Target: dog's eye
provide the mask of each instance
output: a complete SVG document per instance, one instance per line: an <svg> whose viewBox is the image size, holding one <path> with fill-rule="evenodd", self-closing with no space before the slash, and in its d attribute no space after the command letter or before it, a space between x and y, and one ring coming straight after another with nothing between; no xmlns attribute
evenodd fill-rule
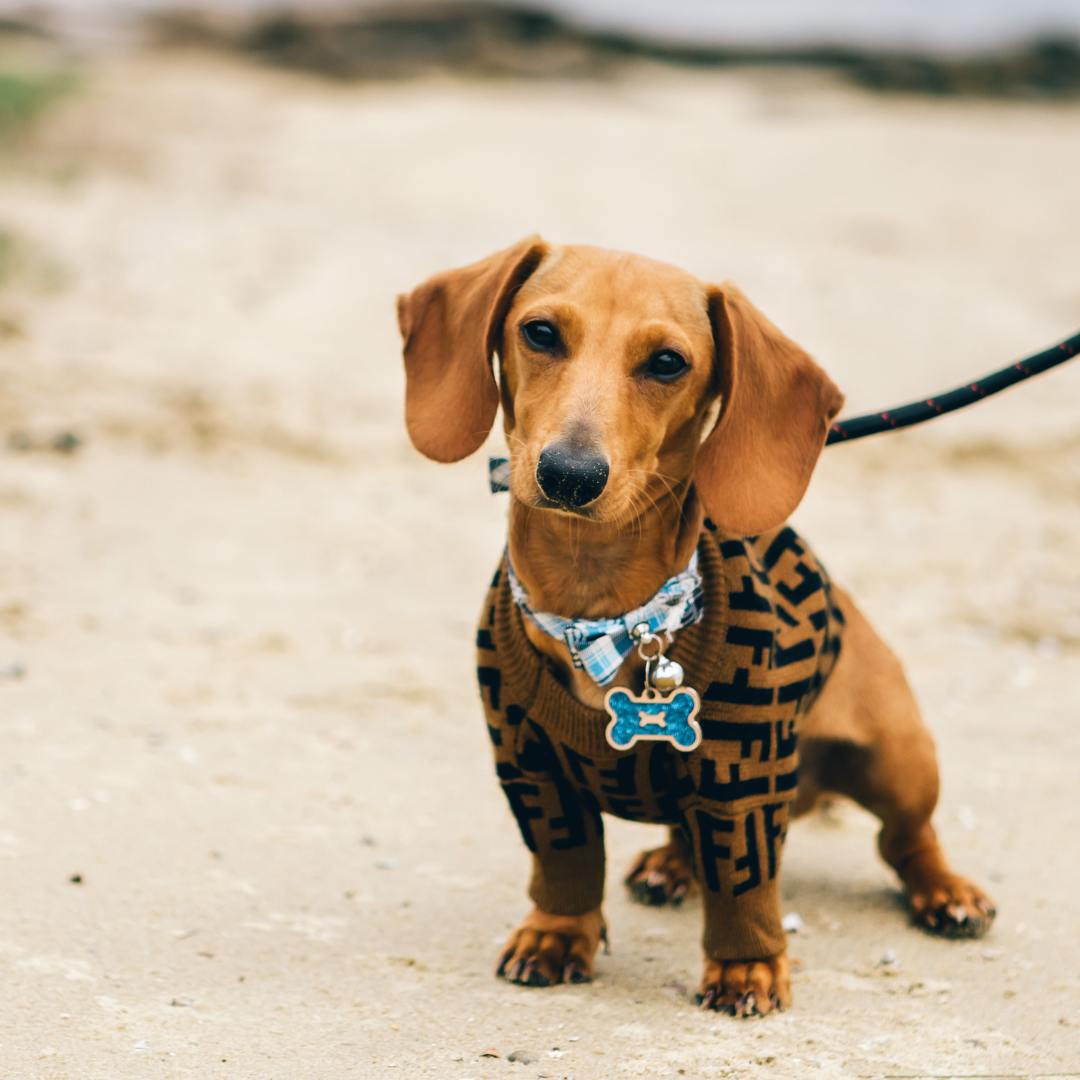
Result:
<svg viewBox="0 0 1080 1080"><path fill-rule="evenodd" d="M551 351L559 346L559 337L557 329L549 322L542 320L533 320L522 325L521 330L526 342L535 349L543 351Z"/></svg>
<svg viewBox="0 0 1080 1080"><path fill-rule="evenodd" d="M672 381L684 372L689 366L681 355L671 350L664 350L650 358L646 370L649 376L661 382L668 382Z"/></svg>

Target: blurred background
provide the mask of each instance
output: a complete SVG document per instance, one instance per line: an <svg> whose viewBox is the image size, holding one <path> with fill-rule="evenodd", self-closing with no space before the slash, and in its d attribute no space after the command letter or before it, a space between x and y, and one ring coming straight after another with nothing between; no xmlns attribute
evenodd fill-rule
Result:
<svg viewBox="0 0 1080 1080"><path fill-rule="evenodd" d="M405 437L394 294L529 235L627 249L677 263L707 281L733 280L840 383L852 414L937 392L1052 344L1080 326L1080 1L572 0L515 6L474 3L138 5L61 0L47 7L3 6L0 24L0 1073L23 1076L598 1076L854 1075L1065 1074L1080 1051L1076 764L1080 752L1080 366L1067 367L929 427L826 451L796 523L902 656L939 745L944 788L936 822L957 865L992 891L1002 915L985 942L938 942L910 928L893 879L873 854L874 822L842 803L792 829L783 878L784 910L800 913L795 1011L745 1026L694 1011L700 912L632 908L620 891L618 871L656 830L612 821L608 911L615 948L592 987L533 993L491 979L498 944L523 912L527 857L494 779L473 678L474 616L505 539L505 502L487 495L484 454L451 467L421 460Z"/></svg>

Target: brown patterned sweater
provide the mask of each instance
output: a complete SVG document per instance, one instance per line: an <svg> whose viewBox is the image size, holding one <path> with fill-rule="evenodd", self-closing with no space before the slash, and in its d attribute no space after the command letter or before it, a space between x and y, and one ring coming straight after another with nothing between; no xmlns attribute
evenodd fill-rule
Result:
<svg viewBox="0 0 1080 1080"><path fill-rule="evenodd" d="M528 641L508 585L504 559L492 582L478 628L478 676L499 778L535 864L528 894L542 910L555 914L578 914L601 906L605 868L602 812L633 820L680 826L690 841L705 908L704 949L715 960L772 956L784 950L776 876L797 779L797 740L800 723L833 668L841 646L842 615L830 599L830 582L823 568L790 526L748 540L722 537L707 523L697 546L707 608L703 621L680 631L668 655L685 667L685 684L700 692L702 744L687 754L664 742L639 744L626 752L615 751L604 738L609 714L578 703L556 678L550 663Z"/></svg>

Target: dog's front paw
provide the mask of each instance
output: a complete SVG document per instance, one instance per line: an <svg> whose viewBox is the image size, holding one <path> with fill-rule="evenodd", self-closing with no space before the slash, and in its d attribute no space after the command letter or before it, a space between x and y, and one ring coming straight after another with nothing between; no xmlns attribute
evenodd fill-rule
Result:
<svg viewBox="0 0 1080 1080"><path fill-rule="evenodd" d="M666 845L641 852L627 871L624 881L633 899L647 906L678 905L691 893L696 886L692 870L690 853L685 843L673 840Z"/></svg>
<svg viewBox="0 0 1080 1080"><path fill-rule="evenodd" d="M948 938L980 938L988 931L996 914L993 902L977 886L962 877L948 872L909 891L909 902L913 920L923 928Z"/></svg>
<svg viewBox="0 0 1080 1080"><path fill-rule="evenodd" d="M548 986L562 982L573 983L590 981L593 975L595 953L601 941L606 944L606 927L600 908L575 916L550 915L535 908L509 937L495 973L511 982L532 986Z"/></svg>
<svg viewBox="0 0 1080 1080"><path fill-rule="evenodd" d="M730 960L724 961L706 960L705 967L698 999L703 1009L722 1011L737 1017L748 1017L755 1014L764 1015L787 1008L791 1005L790 965L785 952L772 957L756 960Z"/></svg>

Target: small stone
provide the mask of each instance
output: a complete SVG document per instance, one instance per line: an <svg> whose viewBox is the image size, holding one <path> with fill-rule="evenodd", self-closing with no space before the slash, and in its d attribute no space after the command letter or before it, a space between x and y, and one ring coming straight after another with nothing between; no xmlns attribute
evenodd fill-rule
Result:
<svg viewBox="0 0 1080 1080"><path fill-rule="evenodd" d="M793 911L783 916L782 921L782 927L785 932L794 934L805 931L805 924L798 913Z"/></svg>
<svg viewBox="0 0 1080 1080"><path fill-rule="evenodd" d="M507 1060L511 1062L516 1062L524 1064L530 1064L534 1063L540 1059L540 1054L526 1050L518 1050L512 1052L507 1056Z"/></svg>
<svg viewBox="0 0 1080 1080"><path fill-rule="evenodd" d="M864 1051L871 1051L881 1047L887 1044L891 1041L891 1036L884 1035L873 1037L858 1044L858 1048Z"/></svg>
<svg viewBox="0 0 1080 1080"><path fill-rule="evenodd" d="M72 454L82 447L84 440L77 433L70 431L64 431L55 435L50 442L50 448L55 452L65 454Z"/></svg>
<svg viewBox="0 0 1080 1080"><path fill-rule="evenodd" d="M563 1057L565 1052L557 1048L554 1048L546 1053L548 1057L557 1059Z"/></svg>
<svg viewBox="0 0 1080 1080"><path fill-rule="evenodd" d="M496 1048L489 1048L488 1049L480 1053L478 1057L485 1058L492 1058L497 1059L501 1057Z"/></svg>
<svg viewBox="0 0 1080 1080"><path fill-rule="evenodd" d="M385 859L380 859L375 861L375 867L382 870L393 870L399 866L399 860L395 858L387 858Z"/></svg>
<svg viewBox="0 0 1080 1080"><path fill-rule="evenodd" d="M133 1045L133 1050L138 1051L148 1051L149 1049L147 1042L144 1040L139 1040Z"/></svg>
<svg viewBox="0 0 1080 1080"><path fill-rule="evenodd" d="M901 965L901 961L895 949L887 949L875 966L880 969L885 969L886 974L894 973L900 969Z"/></svg>

